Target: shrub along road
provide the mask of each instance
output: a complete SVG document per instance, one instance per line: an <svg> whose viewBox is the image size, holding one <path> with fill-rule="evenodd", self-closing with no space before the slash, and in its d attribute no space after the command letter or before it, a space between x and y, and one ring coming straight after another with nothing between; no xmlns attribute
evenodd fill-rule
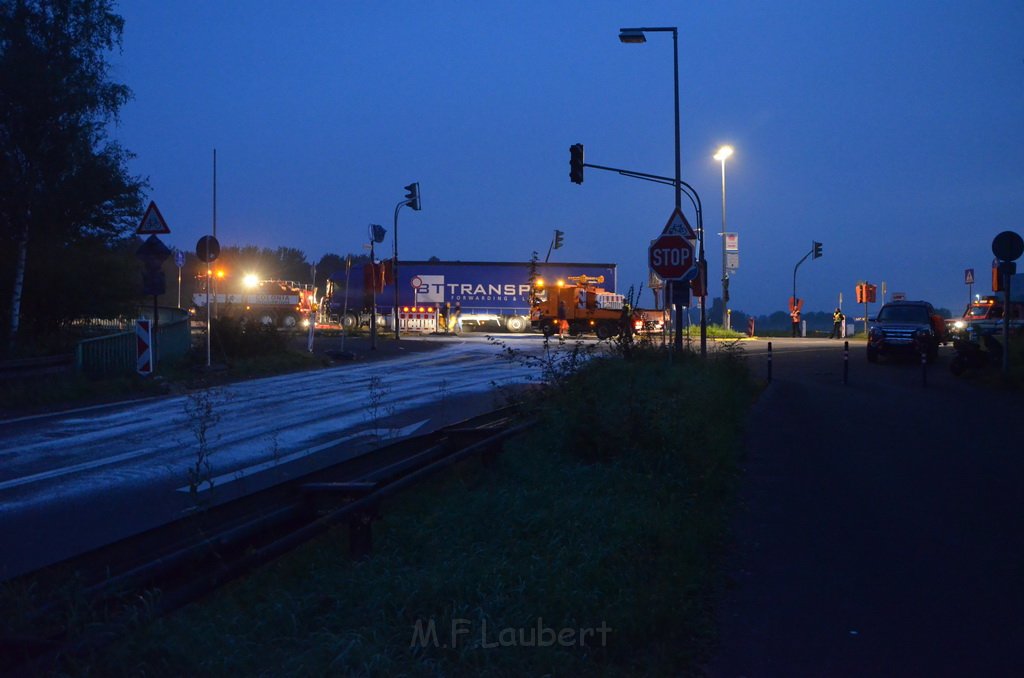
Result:
<svg viewBox="0 0 1024 678"><path fill-rule="evenodd" d="M752 413L746 429L747 458L733 567L734 587L722 605L719 655L709 668L713 676L906 675L1013 675L1019 670L1020 648L1024 646L1024 514L1024 462L1019 421L1024 394L981 389L948 373L949 352L928 370L928 387L923 387L917 362L866 364L862 343L851 349L849 385L843 386L840 342L775 342L774 380ZM748 344L756 375L759 348Z"/></svg>

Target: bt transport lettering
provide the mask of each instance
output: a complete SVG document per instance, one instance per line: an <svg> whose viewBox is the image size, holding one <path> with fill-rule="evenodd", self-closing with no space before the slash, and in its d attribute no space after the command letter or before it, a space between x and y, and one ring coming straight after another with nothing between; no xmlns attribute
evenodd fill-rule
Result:
<svg viewBox="0 0 1024 678"><path fill-rule="evenodd" d="M446 301L514 301L524 303L528 303L530 292L530 287L529 283L517 284L448 283L444 281L444 276L420 276L420 278L429 277L441 278L440 282L425 282L414 289L418 300L424 303L442 303Z"/></svg>

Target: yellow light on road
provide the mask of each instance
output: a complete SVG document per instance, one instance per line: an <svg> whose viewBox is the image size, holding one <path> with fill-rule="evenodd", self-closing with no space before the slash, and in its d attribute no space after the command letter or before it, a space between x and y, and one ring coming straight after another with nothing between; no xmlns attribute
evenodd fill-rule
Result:
<svg viewBox="0 0 1024 678"><path fill-rule="evenodd" d="M253 273L249 273L244 276L243 280L243 284L245 287L250 289L255 287L258 285L259 279L257 275Z"/></svg>

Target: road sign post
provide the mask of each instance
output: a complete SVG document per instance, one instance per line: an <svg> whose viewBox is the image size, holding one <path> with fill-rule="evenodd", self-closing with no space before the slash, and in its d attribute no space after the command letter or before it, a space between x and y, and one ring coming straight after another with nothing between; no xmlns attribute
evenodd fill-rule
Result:
<svg viewBox="0 0 1024 678"><path fill-rule="evenodd" d="M678 349L681 345L682 306L688 305L688 290L684 283L694 277L698 272L695 262L693 243L682 233L669 231L667 226L665 232L651 243L649 250L649 267L658 277L670 283L668 287L672 292L672 302L675 307L674 322L675 344ZM671 218L669 224L673 224Z"/></svg>
<svg viewBox="0 0 1024 678"><path fill-rule="evenodd" d="M1003 231L993 239L991 248L993 253L999 261L998 271L1002 284L1004 294L1003 313L1003 337L1002 370L1004 375L1009 375L1010 332L1009 332L1011 312L1011 279L1016 270L1016 266L1014 262L1024 254L1024 239L1018 233L1011 231Z"/></svg>

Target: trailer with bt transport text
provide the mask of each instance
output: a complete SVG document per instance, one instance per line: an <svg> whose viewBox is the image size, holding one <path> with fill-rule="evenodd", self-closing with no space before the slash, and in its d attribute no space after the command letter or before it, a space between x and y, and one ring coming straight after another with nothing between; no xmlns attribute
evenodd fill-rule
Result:
<svg viewBox="0 0 1024 678"><path fill-rule="evenodd" d="M617 281L615 264L589 263L419 261L399 261L397 282L399 312L403 308L422 308L431 313L441 313L458 305L463 326L467 329L484 328L518 332L529 331L533 289L532 284L538 277L552 281L577 276L586 276L600 280L605 289L614 293ZM367 264L360 269L338 271L329 276L326 289L319 307L319 322L325 324L341 324L348 329L369 325L372 312L375 307L379 327L392 326L396 287L391 262L387 261L377 265Z"/></svg>

